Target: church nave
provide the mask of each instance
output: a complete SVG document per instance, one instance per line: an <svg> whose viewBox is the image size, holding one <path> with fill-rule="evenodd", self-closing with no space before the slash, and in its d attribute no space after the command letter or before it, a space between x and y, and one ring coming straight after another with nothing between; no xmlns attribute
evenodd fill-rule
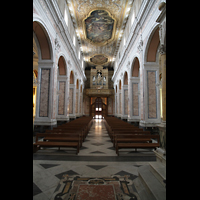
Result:
<svg viewBox="0 0 200 200"><path fill-rule="evenodd" d="M117 155L110 139L103 121L98 119L93 119L93 123L85 140L77 156L73 151L69 151L65 148L61 148L61 150L57 150L57 148L42 149L33 154L33 199L37 200L41 199L44 200L51 199L60 181L64 175L74 176L75 175L82 177L110 177L116 175L121 176L128 175L133 182L131 187L134 192L134 194L139 195L137 199L145 199L145 195L149 195L138 177L138 169L143 166L147 167L151 161L154 162L156 161L156 157L153 152L149 151L138 151L137 153L129 152L123 152L122 155L118 156Z"/></svg>

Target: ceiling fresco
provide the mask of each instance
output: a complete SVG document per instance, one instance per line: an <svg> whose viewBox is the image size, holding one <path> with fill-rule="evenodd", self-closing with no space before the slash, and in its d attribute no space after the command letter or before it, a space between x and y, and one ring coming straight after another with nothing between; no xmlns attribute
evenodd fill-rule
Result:
<svg viewBox="0 0 200 200"><path fill-rule="evenodd" d="M114 36L114 28L116 24L115 20L111 17L110 17L108 12L104 10L95 10L90 13L89 17L83 20L83 30L85 33L86 39L89 39L89 42L92 42L92 44L97 45L104 45L112 40Z"/></svg>
<svg viewBox="0 0 200 200"><path fill-rule="evenodd" d="M103 55L94 55L94 56L90 58L90 62L94 63L96 65L104 65L108 62L108 58Z"/></svg>
<svg viewBox="0 0 200 200"><path fill-rule="evenodd" d="M84 59L86 63L86 67L93 67L98 63L93 60L98 59L100 60L105 58L108 60L102 64L105 68L106 67L112 68L113 62L115 59L121 40L130 11L131 8L134 1L132 0L66 0L68 5L71 16L74 26ZM102 55L98 56L95 55Z"/></svg>

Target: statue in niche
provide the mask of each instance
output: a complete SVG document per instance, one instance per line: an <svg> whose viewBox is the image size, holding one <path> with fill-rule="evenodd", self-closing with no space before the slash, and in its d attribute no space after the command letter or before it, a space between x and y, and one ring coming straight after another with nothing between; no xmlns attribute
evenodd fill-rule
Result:
<svg viewBox="0 0 200 200"><path fill-rule="evenodd" d="M98 70L97 73L97 83L96 81L97 85L102 85L102 74L101 70Z"/></svg>
<svg viewBox="0 0 200 200"><path fill-rule="evenodd" d="M106 85L106 76L104 76L103 79L103 85Z"/></svg>

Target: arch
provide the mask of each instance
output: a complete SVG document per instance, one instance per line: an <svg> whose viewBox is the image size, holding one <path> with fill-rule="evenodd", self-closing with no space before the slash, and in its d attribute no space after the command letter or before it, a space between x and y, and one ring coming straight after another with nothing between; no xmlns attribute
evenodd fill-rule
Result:
<svg viewBox="0 0 200 200"><path fill-rule="evenodd" d="M119 82L119 88L121 91L121 79Z"/></svg>
<svg viewBox="0 0 200 200"><path fill-rule="evenodd" d="M52 49L50 39L46 30L43 25L39 22L37 21L33 21L33 30L37 38L39 44L41 55L41 59L46 60L51 60L52 58Z"/></svg>
<svg viewBox="0 0 200 200"><path fill-rule="evenodd" d="M159 28L158 24L157 24L153 26L151 33L150 33L148 38L147 41L145 48L145 60L148 62L156 62L157 57L155 56L157 56L157 52L159 45L160 41L159 36Z"/></svg>
<svg viewBox="0 0 200 200"><path fill-rule="evenodd" d="M137 57L135 57L132 64L132 77L139 77L139 71L140 67L139 60Z"/></svg>
<svg viewBox="0 0 200 200"><path fill-rule="evenodd" d="M126 71L125 70L124 77L124 85L128 85L128 75Z"/></svg>
<svg viewBox="0 0 200 200"><path fill-rule="evenodd" d="M76 85L76 89L79 89L79 80L77 78Z"/></svg>
<svg viewBox="0 0 200 200"><path fill-rule="evenodd" d="M74 84L74 74L72 70L70 73L70 84Z"/></svg>
<svg viewBox="0 0 200 200"><path fill-rule="evenodd" d="M58 67L59 75L66 75L66 70L67 72L66 67L66 62L63 56L60 56L59 60L58 61Z"/></svg>
<svg viewBox="0 0 200 200"><path fill-rule="evenodd" d="M151 28L148 35L147 34L147 38L144 43L144 65L146 62L150 62L148 61L147 60L147 56L149 49L152 38L156 30L159 29L159 25L158 23L154 23ZM156 63L158 58L157 55L157 51L156 53ZM140 62L141 64L141 61L138 56L137 56Z"/></svg>
<svg viewBox="0 0 200 200"><path fill-rule="evenodd" d="M117 92L117 84L116 86L116 94Z"/></svg>

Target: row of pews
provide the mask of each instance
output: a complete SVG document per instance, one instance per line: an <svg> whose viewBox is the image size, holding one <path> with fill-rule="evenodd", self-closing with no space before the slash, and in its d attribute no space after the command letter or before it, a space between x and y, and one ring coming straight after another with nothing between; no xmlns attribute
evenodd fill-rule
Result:
<svg viewBox="0 0 200 200"><path fill-rule="evenodd" d="M160 146L160 139L159 134L151 134L150 131L143 131L143 129L135 126L115 117L105 117L104 119L105 125L114 147L115 147L117 155L119 156L119 149L124 149L124 148L128 149L133 148L137 151L137 148L155 148Z"/></svg>
<svg viewBox="0 0 200 200"><path fill-rule="evenodd" d="M76 154L78 154L81 146L85 139L91 126L92 126L92 117L81 117L79 118L64 124L58 126L53 128L52 130L46 130L45 133L36 133L36 140L34 144L33 142L33 153L37 152L40 148L41 147L58 147L60 150L60 147L71 147L76 149ZM39 141L39 138L43 138L41 139Z"/></svg>

